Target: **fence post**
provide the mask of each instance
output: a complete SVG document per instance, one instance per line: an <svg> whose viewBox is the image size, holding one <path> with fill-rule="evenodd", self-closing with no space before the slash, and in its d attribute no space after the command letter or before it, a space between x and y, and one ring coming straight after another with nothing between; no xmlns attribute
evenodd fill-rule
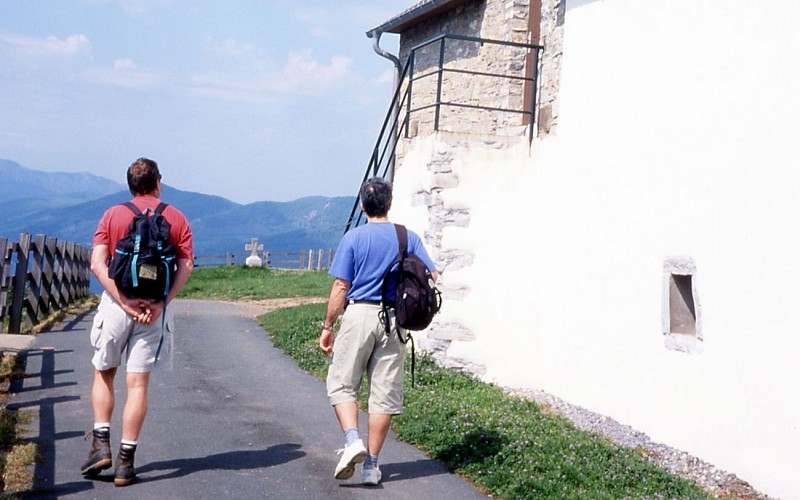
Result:
<svg viewBox="0 0 800 500"><path fill-rule="evenodd" d="M317 271L321 271L322 267L323 251L322 249L319 249L318 253L317 266Z"/></svg>
<svg viewBox="0 0 800 500"><path fill-rule="evenodd" d="M75 243L70 241L66 243L65 262L65 276L67 284L67 300L69 304L76 298L75 289L76 266L75 259Z"/></svg>
<svg viewBox="0 0 800 500"><path fill-rule="evenodd" d="M15 274L12 289L12 302L9 326L9 333L20 333L21 329L22 317L25 295L25 286L27 279L28 256L30 249L31 235L27 233L21 233L19 239L17 246L17 258Z"/></svg>
<svg viewBox="0 0 800 500"><path fill-rule="evenodd" d="M91 270L90 262L91 256L91 249L80 245L82 269L81 270L81 297L86 297L89 293Z"/></svg>
<svg viewBox="0 0 800 500"><path fill-rule="evenodd" d="M230 253L226 253L226 265L232 265L233 255Z"/></svg>
<svg viewBox="0 0 800 500"><path fill-rule="evenodd" d="M58 297L58 291L55 284L56 248L56 238L52 237L47 237L44 245L45 253L43 273L45 282L41 290L46 291L47 297L47 308L54 311L58 309L59 298Z"/></svg>
<svg viewBox="0 0 800 500"><path fill-rule="evenodd" d="M2 327L3 321L7 313L7 299L8 285L6 277L7 268L10 267L10 256L11 252L8 252L8 241L6 238L0 237L0 332L2 332ZM12 244L12 251L13 249L13 242Z"/></svg>
<svg viewBox="0 0 800 500"><path fill-rule="evenodd" d="M307 266L307 270L312 270L313 262L313 257L314 257L313 253L313 249L309 249L308 260Z"/></svg>
<svg viewBox="0 0 800 500"><path fill-rule="evenodd" d="M269 262L270 251L264 251L263 256L263 264L265 268L268 268Z"/></svg>
<svg viewBox="0 0 800 500"><path fill-rule="evenodd" d="M44 277L45 257L45 249L46 237L42 234L38 234L34 236L32 249L33 253L30 266L30 280L28 293L29 299L30 317L32 324L37 324L41 317L45 317L49 312L49 295L45 289Z"/></svg>
<svg viewBox="0 0 800 500"><path fill-rule="evenodd" d="M59 307L65 307L68 303L67 288L65 282L66 268L65 259L66 241L56 241L56 253L58 257L56 260L55 276L54 281L54 286L57 290L58 303Z"/></svg>

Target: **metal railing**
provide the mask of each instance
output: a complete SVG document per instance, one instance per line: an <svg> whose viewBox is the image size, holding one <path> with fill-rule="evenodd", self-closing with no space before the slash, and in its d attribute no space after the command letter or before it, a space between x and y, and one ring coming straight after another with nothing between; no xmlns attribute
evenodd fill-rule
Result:
<svg viewBox="0 0 800 500"><path fill-rule="evenodd" d="M401 136L408 139L413 117L429 110L433 111L432 130L439 131L442 124L442 110L450 108L478 110L496 114L519 115L523 117L521 123L528 125L528 140L533 138L539 70L539 57L542 46L537 45L447 34L443 34L412 47L397 80L397 85L368 165L360 185L370 177L379 176L393 180L396 148ZM494 79L522 83L523 89L519 97L520 105L513 107L482 103L479 95L466 101L448 98L443 86L448 75L456 75L449 83L451 88L463 88L472 83ZM482 71L457 67L456 62L474 57L484 45L517 49L525 53L516 66L522 74L502 73L490 70ZM345 232L364 223L364 215L360 209L360 199L357 195L345 228ZM435 84L415 93L423 81L432 78L436 78ZM415 97L423 103L415 104ZM472 50L463 48L472 45Z"/></svg>

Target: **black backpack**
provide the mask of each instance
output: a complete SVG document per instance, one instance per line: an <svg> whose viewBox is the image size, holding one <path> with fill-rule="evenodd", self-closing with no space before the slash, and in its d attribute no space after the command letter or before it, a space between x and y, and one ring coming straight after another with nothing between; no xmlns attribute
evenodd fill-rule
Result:
<svg viewBox="0 0 800 500"><path fill-rule="evenodd" d="M161 213L168 205L162 201L154 211L147 208L143 214L131 201L123 204L136 214L129 226L128 232L117 244L109 266L109 275L115 282L119 290L126 296L153 300L157 299L166 300L174 276L176 253L174 244L169 239L170 225Z"/></svg>
<svg viewBox="0 0 800 500"><path fill-rule="evenodd" d="M398 336L401 342L405 343L411 340L412 344L412 386L414 373L414 347L413 338L407 331L417 331L422 330L429 326L435 314L441 309L441 293L436 287L430 271L422 260L418 256L408 253L408 243L407 230L403 225L395 224L398 240L398 256L389 266L384 274L382 286L382 307L381 316L386 332L390 333L389 309L393 305L387 301L388 284L392 273L396 273L397 278L394 308ZM406 330L407 334L405 340L399 329Z"/></svg>

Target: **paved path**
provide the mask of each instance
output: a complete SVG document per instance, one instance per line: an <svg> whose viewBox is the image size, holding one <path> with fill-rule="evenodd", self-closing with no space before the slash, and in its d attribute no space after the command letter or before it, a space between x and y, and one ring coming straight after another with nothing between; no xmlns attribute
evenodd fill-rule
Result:
<svg viewBox="0 0 800 500"><path fill-rule="evenodd" d="M95 480L83 479L78 471L90 445L82 438L91 425L89 390L92 374L88 336L94 311L69 319L50 332L38 334L26 356L26 378L16 384L8 407L32 410L39 414L30 425L30 437L39 444L44 457L35 467L37 498L173 498L279 498L283 499L350 498L468 499L483 498L470 483L446 471L443 465L390 435L381 456L382 484L373 488L358 484L358 472L351 481L335 481L332 476L343 438L327 400L323 382L299 370L291 359L273 347L265 331L235 304L180 300L173 303L178 327L174 371L152 375L149 412L135 457L139 481L125 488L114 487L110 470ZM124 400L124 379L118 374L118 407L112 423L112 445L115 455L119 437L121 404ZM365 417L362 413L361 428L365 435Z"/></svg>

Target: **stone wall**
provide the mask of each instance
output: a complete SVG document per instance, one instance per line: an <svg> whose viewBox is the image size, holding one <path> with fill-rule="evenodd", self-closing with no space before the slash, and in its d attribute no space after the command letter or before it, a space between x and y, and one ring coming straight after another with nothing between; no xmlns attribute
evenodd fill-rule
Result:
<svg viewBox="0 0 800 500"><path fill-rule="evenodd" d="M462 276L469 275L475 259L476 242L480 237L472 226L472 206L476 200L463 189L462 183L469 181L463 171L463 161L476 155L483 156L525 145L527 151L527 138L518 136L466 135L442 131L401 141L401 148L405 153L395 176L395 198L391 215L392 219L408 225L421 232L425 243L442 274L437 284L443 295L443 309L423 335L416 335L420 347L433 354L441 365L467 371L481 376L487 370L482 363L456 353L451 348L454 344L475 342L476 336L471 324L459 311L464 309L473 292L474 283ZM501 184L511 182L497 165L486 165L487 169L500 173L496 181Z"/></svg>
<svg viewBox="0 0 800 500"><path fill-rule="evenodd" d="M455 40L446 40L443 67L447 70L442 73L440 102L516 110L524 110L524 81L492 76L467 75L453 71L473 71L502 75L525 76L525 62L528 50L523 48ZM527 0L484 0L465 4L416 26L403 33L401 38L400 59L406 61L412 48L430 39L445 33L495 40L528 43L528 16L529 8ZM523 135L527 129L522 113L481 110L456 106L440 106L439 130L453 133ZM414 77L411 109L429 106L437 102L438 72L440 43L417 50L413 62ZM434 131L436 106L411 113L408 136L427 135Z"/></svg>
<svg viewBox="0 0 800 500"><path fill-rule="evenodd" d="M544 46L541 59L541 74L540 78L538 112L537 120L539 136L555 133L558 121L558 93L561 70L561 59L563 51L563 29L566 4L566 0L542 0L541 38L539 43Z"/></svg>
<svg viewBox="0 0 800 500"><path fill-rule="evenodd" d="M527 141L528 121L522 114L441 106L438 133L434 129L435 107L411 113L408 138L400 143L397 152L396 188L409 195L409 206L402 207L403 202L396 199L393 212L399 216L421 219L426 245L432 250L442 275L439 285L449 309L458 309L470 295L472 284L451 278L474 266L475 244L458 245L442 236L456 232L466 235L467 241L475 238L471 227L472 209L469 201L454 204L446 199L457 199L462 181L459 177L458 163L479 151L503 150L520 146L520 141ZM406 61L413 47L444 33L485 39L546 45L540 56L540 66L557 72L561 54L560 29L563 19L563 0L543 0L539 40L530 40L529 16L530 8L529 0L484 0L467 3L403 32L400 45L400 60ZM522 110L525 104L523 81L443 72L441 101ZM526 59L532 60L527 49L454 40L446 40L443 65L445 69L526 76ZM456 314L439 314L421 341L421 346L434 354L442 364L480 374L486 372L482 364L453 353L453 343L472 343L476 338L471 326ZM440 49L439 43L417 50L413 63L412 109L436 103ZM539 135L555 129L557 76L548 78L540 76L536 95L548 111L539 114ZM401 120L406 111L401 109Z"/></svg>

